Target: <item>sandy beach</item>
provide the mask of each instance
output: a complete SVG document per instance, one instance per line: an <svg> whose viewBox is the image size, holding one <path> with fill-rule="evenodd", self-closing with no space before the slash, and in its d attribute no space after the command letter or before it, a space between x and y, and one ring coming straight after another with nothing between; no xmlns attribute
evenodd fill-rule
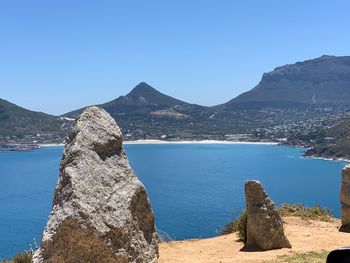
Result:
<svg viewBox="0 0 350 263"><path fill-rule="evenodd" d="M58 144L40 144L40 147L62 147L66 144L60 143L56 143Z"/></svg>

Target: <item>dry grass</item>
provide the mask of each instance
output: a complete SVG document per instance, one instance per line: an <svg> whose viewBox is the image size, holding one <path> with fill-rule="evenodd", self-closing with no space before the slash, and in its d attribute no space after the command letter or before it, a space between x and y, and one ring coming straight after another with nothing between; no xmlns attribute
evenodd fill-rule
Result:
<svg viewBox="0 0 350 263"><path fill-rule="evenodd" d="M278 256L277 259L269 261L265 261L265 263L287 263L285 262L292 263L322 263L326 262L326 260L328 253L327 251L323 250L324 251L316 252L298 253L294 252L290 254Z"/></svg>
<svg viewBox="0 0 350 263"><path fill-rule="evenodd" d="M278 209L279 212L282 217L290 216L294 216L299 217L304 220L312 220L329 222L332 218L332 214L330 210L325 208L321 208L320 206L308 207L303 206L305 205L299 204L282 204Z"/></svg>
<svg viewBox="0 0 350 263"><path fill-rule="evenodd" d="M19 253L15 256L14 256L12 260L4 260L2 261L0 260L1 263L32 263L32 253L24 252L23 253Z"/></svg>

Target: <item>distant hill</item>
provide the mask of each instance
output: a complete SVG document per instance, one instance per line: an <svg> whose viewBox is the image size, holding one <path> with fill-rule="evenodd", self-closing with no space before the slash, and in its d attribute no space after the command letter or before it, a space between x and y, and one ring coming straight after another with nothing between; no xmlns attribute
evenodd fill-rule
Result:
<svg viewBox="0 0 350 263"><path fill-rule="evenodd" d="M336 103L350 104L350 56L344 56L340 57L334 56L322 56L322 57L279 67L268 73L265 73L257 86L251 90L242 94L223 105L225 108L236 107L239 105L261 105L295 105L308 104L312 105L327 104L338 104Z"/></svg>
<svg viewBox="0 0 350 263"><path fill-rule="evenodd" d="M66 122L61 118L50 115L44 113L31 111L21 107L0 98L0 136L4 138L8 136L14 136L18 139L24 138L26 136L33 136L39 140L44 137L46 138L50 138L54 140L59 140L64 138L66 131L64 126ZM41 136L37 136L38 133Z"/></svg>
<svg viewBox="0 0 350 263"><path fill-rule="evenodd" d="M118 97L118 98L106 103L98 105L96 106L102 107L111 114L120 115L132 115L139 114L152 115L160 117L170 117L179 118L192 117L185 114L188 113L193 109L204 109L207 107L187 103L171 97L160 92L146 83L142 82L135 87L127 95ZM71 117L76 117L85 109L83 108L78 110L64 114L64 116Z"/></svg>
<svg viewBox="0 0 350 263"><path fill-rule="evenodd" d="M213 111L211 108L184 102L164 94L160 92L145 82L141 82L127 94L104 104L95 105L104 109L114 117L122 129L124 134L128 139L153 138L160 138L165 135L167 139L180 137L190 138L195 134L204 133L209 132L205 123L209 118ZM75 118L85 109L83 108L78 110L64 114L63 117ZM202 128L204 125L206 128Z"/></svg>
<svg viewBox="0 0 350 263"><path fill-rule="evenodd" d="M211 107L202 106L185 102L162 93L146 83L142 81L126 95L96 106L101 107L111 114L121 128L126 140L145 139L186 140L216 139L223 140L259 140L276 141L287 138L297 143L305 141L309 142L313 138L322 138L322 134L313 134L310 138L309 134L322 129L324 123L341 118L350 107L350 57L322 56L322 57L279 67L268 73L264 74L259 84L254 88L223 104ZM74 119L85 109L83 108L70 112L58 117L36 112L32 112L5 101L0 102L0 136L13 135L24 136L30 134L46 134L48 138L58 138L62 140L71 123L68 118Z"/></svg>
<svg viewBox="0 0 350 263"><path fill-rule="evenodd" d="M317 130L327 118L331 116L342 115L350 106L350 57L321 56L322 57L276 68L272 72L264 74L259 84L251 90L223 104L211 107L206 107L184 102L161 93L149 85L143 82L138 85L128 94L106 103L98 105L107 111L116 119L127 139L154 139L158 138L173 139L216 139L237 138L232 134L238 134L240 138L248 138L252 140L274 140L278 138L285 138L310 131ZM63 115L72 118L78 116L83 109ZM298 122L298 129L293 125Z"/></svg>
<svg viewBox="0 0 350 263"><path fill-rule="evenodd" d="M117 99L110 102L107 106L112 106L118 104L130 105L147 106L145 105L159 106L172 107L178 105L182 105L189 104L184 102L166 95L158 91L154 88L144 82L141 82L135 87L126 96L122 96Z"/></svg>

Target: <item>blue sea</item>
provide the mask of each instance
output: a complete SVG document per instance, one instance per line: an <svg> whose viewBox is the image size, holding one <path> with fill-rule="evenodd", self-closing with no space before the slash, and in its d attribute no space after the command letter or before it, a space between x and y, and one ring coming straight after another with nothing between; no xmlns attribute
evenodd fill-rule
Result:
<svg viewBox="0 0 350 263"><path fill-rule="evenodd" d="M301 158L302 149L269 145L229 145L219 144L215 145L195 144L162 144L158 145L125 145L130 162L136 173L146 187L156 216L157 229L174 239L183 239L215 236L222 227L244 209L245 204L244 193L244 183L248 178L261 180L271 198L278 204L285 203L302 203L306 205L319 205L332 209L335 215L339 217L339 194L341 179L341 172L344 162L305 158ZM59 164L63 147L49 147L29 152L0 152L0 258L11 257L19 251L28 249L34 238L39 242L51 208L54 190L58 176Z"/></svg>

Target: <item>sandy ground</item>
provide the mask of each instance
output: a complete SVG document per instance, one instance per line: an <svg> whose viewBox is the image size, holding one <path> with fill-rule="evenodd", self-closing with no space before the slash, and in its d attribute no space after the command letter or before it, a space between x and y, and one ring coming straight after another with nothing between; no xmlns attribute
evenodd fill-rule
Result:
<svg viewBox="0 0 350 263"><path fill-rule="evenodd" d="M237 236L233 234L206 239L179 241L164 243L160 243L160 255L159 262L162 263L191 263L198 263L239 262L263 262L267 260L275 259L279 255L288 254L294 252L304 252L325 250L330 251L338 247L346 246L350 246L350 233L343 233L338 231L340 224L339 220L335 219L331 222L321 222L311 221L307 222L295 217L284 218L285 224L285 233L292 245L292 249L281 249L259 252L245 252L241 251L243 244L237 241Z"/></svg>

